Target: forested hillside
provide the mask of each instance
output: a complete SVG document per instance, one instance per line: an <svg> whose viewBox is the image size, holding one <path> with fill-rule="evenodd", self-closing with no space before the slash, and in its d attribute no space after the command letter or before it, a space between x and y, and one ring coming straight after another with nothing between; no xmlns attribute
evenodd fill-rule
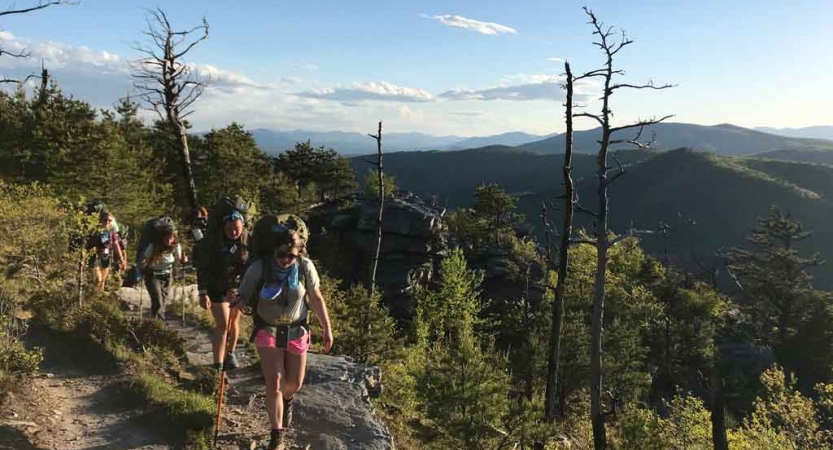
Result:
<svg viewBox="0 0 833 450"><path fill-rule="evenodd" d="M208 36L209 22L175 33L161 8L147 13L150 45L158 45L132 74L137 96L126 96L103 110L66 92L45 66L37 83L11 82L0 94L0 411L0 447L73 449L131 447L205 449L276 448L547 450L812 450L833 448L833 269L824 261L833 258L833 167L780 159L789 152L833 152L833 142L771 135L730 125L704 126L664 122L673 116L613 124L618 90L662 91L674 85L619 83L618 52L633 42L584 8L603 66L575 75L564 61L564 75L506 94L507 86L433 94L383 83L296 92L318 108L323 101L345 101L370 92L372 102L392 93L401 103L504 100L564 87L566 133L515 148L499 145L460 151L386 152L383 122L372 123L377 154L346 159L337 143L293 142L281 152L261 147L243 119L198 134L188 119L207 83L183 57ZM225 346L236 307L242 314L240 360L212 346ZM573 112L588 78L603 86L601 103ZM146 293L172 290L167 312L156 303L147 311ZM464 17L423 15L426 21L473 27ZM594 120L602 129L572 133L573 119ZM515 34L499 24L477 22L481 34ZM227 275L230 280L218 297L204 285ZM156 233L158 249L137 248L142 239ZM296 292L297 318L287 317L289 293ZM294 401L295 423L275 418L278 410L290 411ZM227 263L217 275L205 269L216 259ZM139 107L155 110L154 120L144 120Z"/></svg>

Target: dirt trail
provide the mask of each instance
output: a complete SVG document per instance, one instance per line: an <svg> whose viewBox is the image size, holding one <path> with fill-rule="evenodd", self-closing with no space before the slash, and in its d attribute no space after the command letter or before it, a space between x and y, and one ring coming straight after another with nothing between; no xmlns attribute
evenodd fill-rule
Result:
<svg viewBox="0 0 833 450"><path fill-rule="evenodd" d="M160 450L181 447L182 432L169 429L164 412L146 409L142 399L132 392L127 380L120 374L115 363L101 350L93 347L79 348L78 342L71 342L71 336L53 334L42 330L31 330L27 338L27 345L44 348L44 359L41 365L41 375L31 380L25 388L10 396L3 406L0 421L0 449L112 450L121 449Z"/></svg>
<svg viewBox="0 0 833 450"><path fill-rule="evenodd" d="M68 343L66 338L41 332L32 334L28 343L45 349L41 376L31 380L31 386L15 396L0 411L0 449L45 450L100 450L133 449L158 450L183 447L184 431L171 428L163 411L148 410L142 399L131 393L127 380L120 374L115 363L99 349L77 349L78 343ZM365 380L378 374L345 358L310 354L304 388L295 397L294 424L283 450L392 450L391 434L371 409ZM265 414L265 400L262 377L249 348L241 344L237 353L242 368L229 373L229 382L217 450L254 450L264 448L268 441L269 422ZM210 333L190 319L183 324L181 318L169 313L167 325L183 337L189 365L193 367L211 364ZM129 313L139 315L136 306L143 300L144 317L149 317L147 292L124 287L117 295L135 310ZM196 285L177 290L177 303L183 297L189 310L195 306Z"/></svg>

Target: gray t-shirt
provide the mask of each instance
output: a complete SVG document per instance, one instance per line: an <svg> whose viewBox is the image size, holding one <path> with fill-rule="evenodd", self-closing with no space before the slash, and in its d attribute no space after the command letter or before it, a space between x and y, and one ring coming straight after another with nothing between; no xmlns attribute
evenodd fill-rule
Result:
<svg viewBox="0 0 833 450"><path fill-rule="evenodd" d="M156 261L152 260L154 249L154 244L151 244L146 247L143 258L147 260L147 268L156 273L170 273L172 267L174 263L182 258L182 251L180 246L178 243L171 252L164 252Z"/></svg>
<svg viewBox="0 0 833 450"><path fill-rule="evenodd" d="M308 311L305 297L308 291L313 291L320 287L320 280L313 262L308 258L301 256L296 259L295 263L299 267L299 278L303 278L303 283L299 282L297 288L286 291L285 304L282 296L279 300L263 299L257 299L257 314L267 324L276 325L282 321L296 321L306 317ZM239 287L238 293L244 305L251 305L260 294L260 290L263 284L263 265L262 260L257 260L251 264L244 275Z"/></svg>

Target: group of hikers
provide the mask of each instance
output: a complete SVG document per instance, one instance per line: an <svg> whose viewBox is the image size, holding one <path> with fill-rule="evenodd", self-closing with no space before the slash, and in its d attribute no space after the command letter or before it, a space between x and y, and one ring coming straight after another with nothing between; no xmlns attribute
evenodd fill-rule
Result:
<svg viewBox="0 0 833 450"><path fill-rule="evenodd" d="M190 231L195 243L191 260L196 271L200 307L211 311L215 324L212 343L214 368L223 371L236 369L239 364L235 351L239 339L241 313L252 315L254 324L251 339L259 354L262 373L265 381L266 410L271 426L269 450L277 449L281 444L285 430L291 426L293 397L302 387L306 369L306 354L310 344L310 330L307 323L308 309L312 309L323 329L323 349L328 352L333 344L332 329L325 302L320 289L320 280L314 264L306 255L306 245L309 235L303 219L289 214L263 216L249 231L247 224L248 203L239 198L223 198L210 210L201 207L196 213ZM150 297L152 317L163 320L174 263L186 264L190 260L183 252L175 224L169 217L161 216L146 222L137 250L135 280L142 279ZM101 230L87 245L96 248L92 261L99 288L103 290L113 256L123 271L127 260L124 243L118 234L118 227L111 213L100 212Z"/></svg>

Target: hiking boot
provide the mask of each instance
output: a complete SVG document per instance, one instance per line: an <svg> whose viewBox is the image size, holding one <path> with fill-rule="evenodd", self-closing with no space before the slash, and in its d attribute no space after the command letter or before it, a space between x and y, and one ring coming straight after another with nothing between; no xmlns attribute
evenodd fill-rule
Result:
<svg viewBox="0 0 833 450"><path fill-rule="evenodd" d="M283 439L282 438L283 430L276 429L271 430L269 446L268 444L267 450L282 450L283 447L282 444Z"/></svg>
<svg viewBox="0 0 833 450"><path fill-rule="evenodd" d="M282 427L286 429L291 427L292 421L292 410L293 398L283 398L283 408Z"/></svg>
<svg viewBox="0 0 833 450"><path fill-rule="evenodd" d="M226 356L225 360L224 361L224 366L225 370L233 370L238 368L239 367L239 363L237 359L235 354L233 352L229 352Z"/></svg>

